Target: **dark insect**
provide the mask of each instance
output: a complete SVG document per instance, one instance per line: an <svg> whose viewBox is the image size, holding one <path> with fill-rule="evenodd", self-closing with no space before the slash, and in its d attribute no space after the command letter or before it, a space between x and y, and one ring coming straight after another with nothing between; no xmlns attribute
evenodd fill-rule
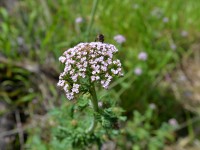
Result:
<svg viewBox="0 0 200 150"><path fill-rule="evenodd" d="M104 35L102 34L98 34L96 38L95 37L95 42L102 42L103 44L104 40Z"/></svg>

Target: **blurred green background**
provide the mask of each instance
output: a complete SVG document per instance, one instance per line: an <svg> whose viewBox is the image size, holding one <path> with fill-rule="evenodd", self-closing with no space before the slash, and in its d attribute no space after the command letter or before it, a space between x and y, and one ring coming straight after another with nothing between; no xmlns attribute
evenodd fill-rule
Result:
<svg viewBox="0 0 200 150"><path fill-rule="evenodd" d="M66 50L81 42L93 42L97 34L102 33L105 37L105 42L113 44L119 49L117 56L121 61L123 66L124 78L116 79L111 85L113 88L108 92L98 89L102 95L106 93L115 98L117 104L123 108L128 119L126 120L131 122L133 117L133 111L137 110L141 115L145 113L148 107L152 107L156 109L151 122L152 128L148 130L149 133L160 126L164 122L175 123L178 127L173 133L174 141L164 141L164 149L200 149L200 144L199 137L200 133L199 122L200 118L199 114L200 110L200 56L200 1L196 0L167 0L163 1L155 0L86 0L0 0L0 149L22 149L34 144L41 146L34 149L50 149L43 144L51 141L51 132L48 132L55 123L49 112L55 109L60 109L61 106L69 105L74 102L69 103L62 92L56 86L59 74L62 69L58 61L58 57ZM121 43L115 40L117 35L123 36L125 40ZM141 53L147 56L142 58ZM93 6L97 2L96 8ZM146 149L141 147L138 149Z"/></svg>

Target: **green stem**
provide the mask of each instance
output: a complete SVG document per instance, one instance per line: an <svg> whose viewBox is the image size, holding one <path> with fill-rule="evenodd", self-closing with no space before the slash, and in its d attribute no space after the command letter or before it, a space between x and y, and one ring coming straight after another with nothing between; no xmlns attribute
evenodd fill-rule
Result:
<svg viewBox="0 0 200 150"><path fill-rule="evenodd" d="M91 125L86 131L86 133L92 133L94 130L97 124L97 118L95 114L97 112L98 112L98 108L99 110L98 106L98 102L95 88L94 84L93 83L90 89L90 93L92 98L91 97L92 106L94 110L95 113L94 112L93 120Z"/></svg>
<svg viewBox="0 0 200 150"><path fill-rule="evenodd" d="M92 105L95 111L98 112L98 102L95 88L94 83L91 87L90 92L92 97L91 102L92 100Z"/></svg>
<svg viewBox="0 0 200 150"><path fill-rule="evenodd" d="M94 0L93 3L91 15L91 19L89 25L88 25L86 34L87 40L88 40L92 26L93 22L94 22L94 18L97 7L98 3L99 0Z"/></svg>

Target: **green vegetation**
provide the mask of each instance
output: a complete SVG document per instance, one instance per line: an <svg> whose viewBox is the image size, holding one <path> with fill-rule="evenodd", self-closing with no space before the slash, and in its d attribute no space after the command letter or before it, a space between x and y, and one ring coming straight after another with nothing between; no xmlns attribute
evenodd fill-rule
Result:
<svg viewBox="0 0 200 150"><path fill-rule="evenodd" d="M88 145L90 149L96 149L99 143L109 148L109 142L115 145L115 149L152 150L162 149L170 145L176 145L183 138L187 139L187 143L183 146L188 149L188 145L195 146L194 141L199 144L199 126L200 121L199 104L200 99L199 90L200 79L199 75L200 53L199 46L200 28L200 2L196 0L168 0L162 1L152 0L56 0L19 0L3 0L0 4L0 119L13 120L10 128L3 128L0 120L0 141L7 137L12 144L14 149L21 147L35 150L56 149L66 149L67 144L72 150L73 140L76 146ZM124 77L115 79L111 85L111 89L107 91L98 88L99 98L105 106L110 105L115 105L121 116L118 130L113 130L109 137L105 135L106 131L97 132L99 139L95 136L92 138L74 133L74 139L67 138L68 134L72 134L77 124L88 126L89 122L85 122L81 110L88 105L88 101L82 101L75 107L75 101L68 101L62 91L57 88L58 77L63 68L58 61L59 56L66 50L81 42L93 42L99 32L105 36L105 43L113 43L119 50L117 58L121 60L123 67ZM117 35L122 35L127 40L120 44L113 38ZM174 128L167 122L174 117L179 124ZM146 52L147 58L137 58L141 52ZM81 111L73 118L72 112L77 109ZM69 125L73 129L69 132L64 129ZM112 114L107 109L108 119L112 118ZM76 136L80 136L84 139L76 142ZM148 107L156 105L152 110Z"/></svg>

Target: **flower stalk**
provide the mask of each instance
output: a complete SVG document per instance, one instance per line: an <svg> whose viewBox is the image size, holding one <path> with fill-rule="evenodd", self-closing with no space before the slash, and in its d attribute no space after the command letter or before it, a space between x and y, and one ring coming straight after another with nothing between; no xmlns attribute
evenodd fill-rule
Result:
<svg viewBox="0 0 200 150"><path fill-rule="evenodd" d="M93 82L92 85L90 89L91 99L91 103L94 110L94 114L93 119L91 125L86 131L86 133L92 133L94 130L97 124L97 118L95 113L97 113L99 108L98 107L98 103L95 87Z"/></svg>
<svg viewBox="0 0 200 150"><path fill-rule="evenodd" d="M93 82L90 90L90 93L92 97L92 99L91 100L94 111L98 112L98 102L95 88L94 84Z"/></svg>
<svg viewBox="0 0 200 150"><path fill-rule="evenodd" d="M92 27L93 21L94 23L94 18L97 7L98 3L99 0L94 0L93 3L91 15L91 19L87 28L87 32L86 35L87 33L86 37L89 38L91 29Z"/></svg>

